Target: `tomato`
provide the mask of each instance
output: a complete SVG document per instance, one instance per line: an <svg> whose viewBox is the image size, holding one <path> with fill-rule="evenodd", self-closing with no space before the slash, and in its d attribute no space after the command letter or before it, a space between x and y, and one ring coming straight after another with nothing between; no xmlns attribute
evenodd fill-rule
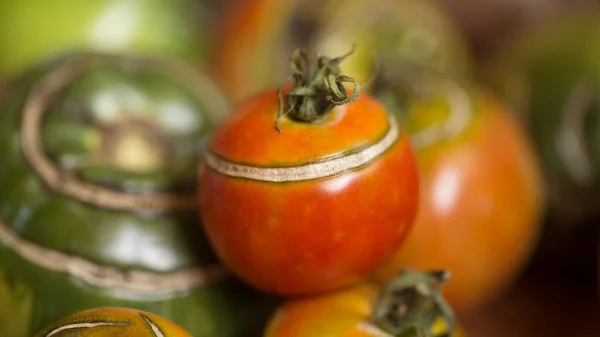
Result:
<svg viewBox="0 0 600 337"><path fill-rule="evenodd" d="M432 0L379 0L376 7L369 0L332 0L328 1L312 0L244 0L227 7L216 38L219 42L212 52L212 62L217 79L235 101L277 84L287 71L287 61L283 55L288 55L297 46L314 49L325 55L335 55L343 53L354 43L358 46L355 56L343 65L344 73L355 78L362 84L372 79L375 65L401 59L410 71L425 69L455 76L462 76L470 73L471 56L462 34L447 14Z"/></svg>
<svg viewBox="0 0 600 337"><path fill-rule="evenodd" d="M549 194L552 216L558 223L551 227L564 228L575 226L587 218L600 215L598 205L600 201L600 149L598 140L600 136L599 90L600 78L600 16L597 10L586 9L582 12L577 10L526 33L516 39L494 59L483 67L481 76L490 87L511 106L527 129L542 160Z"/></svg>
<svg viewBox="0 0 600 337"><path fill-rule="evenodd" d="M192 337L192 335L174 323L162 317L152 313L123 307L101 307L78 312L65 317L50 325L38 333L35 337L104 337L121 336L150 337Z"/></svg>
<svg viewBox="0 0 600 337"><path fill-rule="evenodd" d="M274 313L265 330L265 337L367 337L400 336L410 325L414 325L438 336L448 332L448 323L444 318L453 320L451 309L442 297L436 296L440 285L437 274L403 272L394 285L384 289L372 282L365 282L331 293L291 300L284 303ZM442 316L442 310L428 310L426 306L432 303L442 305L449 317ZM461 326L454 325L452 337L465 337ZM432 293L426 295L418 291L417 285L423 287ZM404 312L394 310L394 306L406 308Z"/></svg>
<svg viewBox="0 0 600 337"><path fill-rule="evenodd" d="M170 55L191 60L204 57L207 36L205 36L205 20L200 20L207 12L197 0L175 0L134 1L126 0L55 0L51 1L41 0L14 1L10 0L0 0L0 77L5 78L49 57L65 52L70 52L76 49L91 49L104 52L132 52L150 54Z"/></svg>
<svg viewBox="0 0 600 337"><path fill-rule="evenodd" d="M474 309L501 293L518 275L520 271L529 260L538 239L544 204L542 180L539 166L529 140L514 117L505 106L490 95L472 85L441 81L438 86L430 85L428 97L412 100L402 118L409 132L417 154L422 177L419 210L414 226L405 243L386 266L378 272L377 279L385 284L400 268L445 268L452 272L453 278L445 289L446 296L455 309L460 311Z"/></svg>
<svg viewBox="0 0 600 337"><path fill-rule="evenodd" d="M329 60L313 53L300 51L294 54L294 64L301 69L295 74L294 87L283 87L282 94L286 101L282 110L288 112L276 124L279 108L277 90L267 90L241 103L215 131L200 167L199 190L202 221L208 237L223 263L248 284L265 291L287 296L311 294L331 290L357 282L384 263L402 242L414 219L418 201L418 169L408 136L381 104L368 94L352 95L338 105L332 103L345 98L341 81L348 79L339 74L339 59ZM322 74L336 83L324 81Z"/></svg>
<svg viewBox="0 0 600 337"><path fill-rule="evenodd" d="M117 306L150 311L175 322L197 337L236 337L257 326L268 314L271 300L235 279L218 261L197 222L196 165L207 138L229 110L223 96L210 79L183 62L158 58L90 53L74 53L38 65L12 82L0 103L0 337L29 337L46 325L74 312L94 307Z"/></svg>

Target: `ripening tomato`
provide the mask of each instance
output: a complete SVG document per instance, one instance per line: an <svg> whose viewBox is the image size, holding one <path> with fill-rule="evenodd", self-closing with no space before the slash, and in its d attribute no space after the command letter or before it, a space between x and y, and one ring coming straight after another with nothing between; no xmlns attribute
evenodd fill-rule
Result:
<svg viewBox="0 0 600 337"><path fill-rule="evenodd" d="M128 337L192 337L192 335L174 323L162 317L152 313L123 307L101 307L78 312L63 318L45 328L36 335L36 337L109 337L117 336Z"/></svg>
<svg viewBox="0 0 600 337"><path fill-rule="evenodd" d="M404 281L398 284L394 284L387 290L391 296L393 291L397 297L386 297L382 296L383 289L374 283L366 282L344 289L322 295L290 300L281 305L272 316L265 330L264 337L388 337L399 336L406 331L409 323L414 325L437 336L448 333L448 324L440 309L451 310L447 303L442 302L442 306L433 311L427 305L436 301L444 301L443 297L436 297L435 294L440 284L420 281L430 281L433 274L411 272L400 276L397 280ZM452 337L462 337L466 336L461 326L452 322L454 326ZM434 293L432 297L419 293L416 287L418 283ZM408 283L400 278L410 277L414 283ZM402 307L406 308L403 312L393 307Z"/></svg>
<svg viewBox="0 0 600 337"><path fill-rule="evenodd" d="M382 265L402 242L414 219L418 201L418 168L407 134L378 102L367 94L357 95L358 86L348 98L342 81L356 82L340 74L338 64L343 57L331 60L311 52L297 51L293 58L296 68L294 86L283 88L281 96L286 98L282 111L278 101L278 91L269 90L242 102L215 131L200 167L199 189L202 223L217 254L232 271L249 284L262 290L282 295L302 295L332 290L358 281ZM285 112L279 120L278 111Z"/></svg>
<svg viewBox="0 0 600 337"><path fill-rule="evenodd" d="M430 99L414 99L403 118L416 151L422 175L419 211L414 226L406 241L393 258L377 275L377 279L386 283L400 268L445 268L452 272L453 278L445 288L446 296L455 309L460 311L474 309L496 296L514 280L527 262L537 242L544 205L541 172L530 142L512 114L492 96L472 86L441 80L438 86L430 87Z"/></svg>
<svg viewBox="0 0 600 337"><path fill-rule="evenodd" d="M370 0L243 0L226 7L225 14L217 33L219 43L213 48L212 63L216 77L232 99L237 100L277 84L286 75L288 64L285 56L297 46L314 49L323 54L337 54L347 50L354 42L358 46L356 54L342 66L344 73L355 78L361 83L366 83L373 77L374 69L378 65L396 63L393 68L398 70L397 61L401 61L408 71L425 70L458 76L470 74L471 56L466 42L459 29L445 10L433 0L378 0L376 7Z"/></svg>

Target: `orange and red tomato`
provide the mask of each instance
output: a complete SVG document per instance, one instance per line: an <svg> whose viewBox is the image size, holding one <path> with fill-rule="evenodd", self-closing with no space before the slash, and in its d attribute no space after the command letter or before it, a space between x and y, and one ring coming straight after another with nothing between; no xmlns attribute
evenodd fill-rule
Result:
<svg viewBox="0 0 600 337"><path fill-rule="evenodd" d="M381 297L382 288L374 282L364 282L357 285L326 294L289 300L283 303L272 316L265 329L264 337L372 337L395 336L373 321L373 314ZM440 314L428 328L434 336L441 336L448 331L448 325ZM455 324L453 337L464 337L467 335L460 324ZM420 308L411 308L411 310L420 310Z"/></svg>
<svg viewBox="0 0 600 337"><path fill-rule="evenodd" d="M474 309L497 296L510 285L528 261L537 243L544 206L544 199L541 172L530 141L514 117L504 105L488 94L473 87L450 84L440 88L436 98L428 100L415 100L403 120L411 135L417 154L422 177L419 211L412 230L403 245L388 264L378 272L377 278L383 282L389 281L400 268L447 268L453 275L444 290L450 303L459 311Z"/></svg>
<svg viewBox="0 0 600 337"><path fill-rule="evenodd" d="M347 104L335 106L318 121L303 122L290 118L282 118L279 124L282 132L278 132L274 126L279 108L277 91L273 88L242 102L214 133L200 169L199 189L202 220L206 233L220 259L243 280L261 290L286 296L311 294L332 290L358 282L383 264L403 241L416 215L418 199L418 169L408 135L379 102L363 92L359 98Z"/></svg>

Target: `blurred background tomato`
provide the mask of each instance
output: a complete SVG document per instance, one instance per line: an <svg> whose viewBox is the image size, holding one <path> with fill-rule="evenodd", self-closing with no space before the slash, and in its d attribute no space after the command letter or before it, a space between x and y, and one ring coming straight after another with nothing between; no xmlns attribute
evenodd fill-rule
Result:
<svg viewBox="0 0 600 337"><path fill-rule="evenodd" d="M449 301L458 312L474 311L501 295L515 280L529 261L540 234L540 223L544 202L541 173L535 154L526 136L509 110L489 95L476 88L447 84L435 90L434 98L415 100L402 120L409 128L419 159L422 176L419 214L406 244L398 250L391 262L378 273L378 279L388 280L402 268L448 268L453 275L445 290Z"/></svg>
<svg viewBox="0 0 600 337"><path fill-rule="evenodd" d="M232 99L237 100L270 86L277 85L286 77L290 54L297 46L313 48L324 54L340 55L351 49L353 43L359 45L352 57L343 63L342 68L347 75L355 77L361 84L367 83L375 74L379 63L394 61L396 66L404 67L409 71L424 70L459 76L468 73L471 64L468 48L456 26L442 9L432 1L390 0L381 1L375 6L369 1L362 0L340 1L295 0L289 1L261 0L229 2L224 8L223 20L216 25L219 43L215 45L212 62L215 75Z"/></svg>
<svg viewBox="0 0 600 337"><path fill-rule="evenodd" d="M186 59L201 58L205 55L209 38L208 21L211 17L208 6L202 2L191 0L152 0L148 1L128 0L92 0L88 1L68 0L47 1L43 0L30 0L22 1L0 0L0 77L7 77L25 68L33 62L37 62L62 52L87 49L109 52L132 52L148 54L171 55Z"/></svg>

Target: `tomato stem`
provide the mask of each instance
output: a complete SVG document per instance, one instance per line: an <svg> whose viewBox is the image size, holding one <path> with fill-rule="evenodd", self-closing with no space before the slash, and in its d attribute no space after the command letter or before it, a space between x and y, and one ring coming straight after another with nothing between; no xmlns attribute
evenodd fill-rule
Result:
<svg viewBox="0 0 600 337"><path fill-rule="evenodd" d="M294 51L291 57L290 62L293 73L277 90L279 106L275 127L279 133L283 132L279 126L280 117L287 116L295 121L311 123L321 118L335 106L346 104L359 98L360 85L354 78L341 74L340 63L355 52L354 44L349 52L339 57L332 59L326 56L320 56L316 52L299 48ZM294 84L292 88L285 93L285 105L281 95L283 85L290 80L293 80ZM352 94L348 97L344 83L351 83L355 86Z"/></svg>
<svg viewBox="0 0 600 337"><path fill-rule="evenodd" d="M431 328L436 320L440 315L445 321L448 330L443 336L453 336L455 322L453 310L442 295L441 285L451 277L449 271L444 270L438 271L418 272L405 270L401 272L397 278L385 286L380 296L374 311L370 318L373 323L384 331L394 336L432 336Z"/></svg>

